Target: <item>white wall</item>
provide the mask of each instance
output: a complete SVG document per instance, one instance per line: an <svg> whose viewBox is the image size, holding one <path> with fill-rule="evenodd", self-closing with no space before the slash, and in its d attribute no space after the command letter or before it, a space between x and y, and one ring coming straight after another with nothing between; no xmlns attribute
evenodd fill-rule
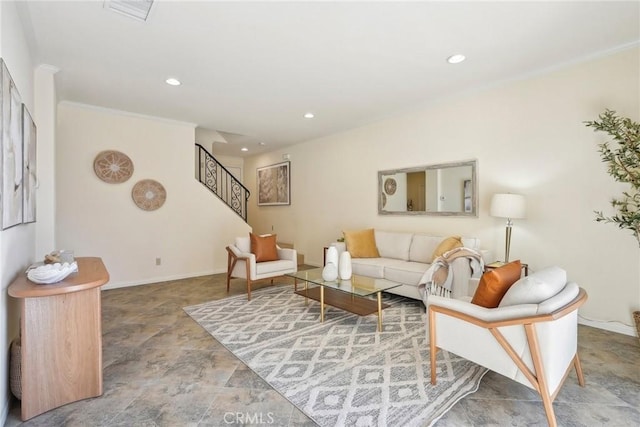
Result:
<svg viewBox="0 0 640 427"><path fill-rule="evenodd" d="M640 117L639 48L633 48L610 56L571 66L525 80L511 82L414 112L349 131L285 148L291 156L292 204L288 207L256 207L255 197L250 199L249 221L257 233L270 232L271 228L305 254L307 262L320 265L322 261L322 248L341 235L341 230L371 227L390 230L425 232L443 236L454 234L479 237L498 259L504 256L504 221L488 216L490 197L497 192L516 192L526 195L528 205L527 220L515 220L510 257L528 262L533 271L554 264L566 269L570 278L587 290L590 299L580 313L587 318L625 323L621 330L632 334L631 311L640 309L640 253L637 243L630 233L594 221L594 210L610 211L609 200L624 189L608 175L597 151L597 144L607 139L585 127L582 121L595 119L607 106L638 121ZM377 171L464 160L478 158L479 200L479 218L413 216L377 216ZM252 191L255 186L255 168L281 161L283 151L245 159L245 180Z"/></svg>
<svg viewBox="0 0 640 427"><path fill-rule="evenodd" d="M36 252L38 259L53 250L55 245L55 136L57 103L55 81L55 75L59 70L55 67L47 65L39 65L36 69L34 75L35 95L35 115L37 123L37 168L38 180L37 203L36 242Z"/></svg>
<svg viewBox="0 0 640 427"><path fill-rule="evenodd" d="M226 271L227 257L225 247L238 235L246 235L250 229L246 223L194 178L194 126L186 124L132 115L126 113L69 103L60 103L58 110L56 177L56 240L59 248L72 249L77 256L101 256L109 270L111 278L109 287L154 282L221 272ZM93 171L93 162L98 152L109 149L121 151L130 157L134 164L134 175L122 184L108 184L100 180ZM159 181L167 191L167 202L158 210L149 212L139 209L131 199L131 189L137 181L148 178ZM154 265L157 257L163 259L160 266Z"/></svg>
<svg viewBox="0 0 640 427"><path fill-rule="evenodd" d="M28 224L14 227L0 232L0 345L2 349L0 353L0 424L4 424L8 410L10 395L8 388L9 348L11 340L18 335L19 315L19 302L7 295L7 289L18 273L24 270L34 260L35 224ZM16 2L0 2L0 55L4 60L20 94L23 102L27 107L33 116L34 109L33 74L33 62L16 7ZM34 117L36 124L38 119Z"/></svg>
<svg viewBox="0 0 640 427"><path fill-rule="evenodd" d="M233 174L235 178L239 180L244 186L243 167L244 162L243 158L239 157L219 155L214 154L215 159L223 165L229 172Z"/></svg>

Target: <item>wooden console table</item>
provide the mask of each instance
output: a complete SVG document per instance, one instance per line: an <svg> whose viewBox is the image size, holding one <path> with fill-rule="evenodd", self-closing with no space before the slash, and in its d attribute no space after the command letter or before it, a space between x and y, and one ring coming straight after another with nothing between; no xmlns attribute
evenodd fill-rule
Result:
<svg viewBox="0 0 640 427"><path fill-rule="evenodd" d="M77 257L78 272L70 275L62 281L54 284L36 284L28 280L24 272L8 287L9 296L21 299L21 384L22 388L21 419L26 420L60 406L79 400L102 395L102 357L101 302L100 287L109 281L109 275L101 259L96 257Z"/></svg>

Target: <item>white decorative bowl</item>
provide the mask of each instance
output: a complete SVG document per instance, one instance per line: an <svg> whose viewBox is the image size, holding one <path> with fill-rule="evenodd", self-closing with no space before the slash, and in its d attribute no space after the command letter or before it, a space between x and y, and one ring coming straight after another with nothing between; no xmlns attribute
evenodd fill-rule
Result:
<svg viewBox="0 0 640 427"><path fill-rule="evenodd" d="M70 274L78 271L77 262L66 263L57 263L44 265L28 270L27 276L30 281L40 284L48 284L60 282Z"/></svg>

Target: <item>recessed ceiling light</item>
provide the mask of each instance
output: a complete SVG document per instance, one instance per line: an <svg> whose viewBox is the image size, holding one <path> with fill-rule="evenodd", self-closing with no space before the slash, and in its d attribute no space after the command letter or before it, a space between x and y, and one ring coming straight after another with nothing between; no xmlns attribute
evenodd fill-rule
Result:
<svg viewBox="0 0 640 427"><path fill-rule="evenodd" d="M455 64L463 62L466 58L465 55L460 54L456 54L447 58L447 62L451 64Z"/></svg>
<svg viewBox="0 0 640 427"><path fill-rule="evenodd" d="M166 78L166 83L173 86L178 86L182 83L180 81L175 78L168 78L167 80Z"/></svg>
<svg viewBox="0 0 640 427"><path fill-rule="evenodd" d="M246 152L248 151L248 148L247 147L243 147L242 146L241 151Z"/></svg>
<svg viewBox="0 0 640 427"><path fill-rule="evenodd" d="M308 112L304 114L304 118L310 119L315 117L314 113Z"/></svg>
<svg viewBox="0 0 640 427"><path fill-rule="evenodd" d="M267 144L263 142L259 142L258 145L260 146L264 146Z"/></svg>

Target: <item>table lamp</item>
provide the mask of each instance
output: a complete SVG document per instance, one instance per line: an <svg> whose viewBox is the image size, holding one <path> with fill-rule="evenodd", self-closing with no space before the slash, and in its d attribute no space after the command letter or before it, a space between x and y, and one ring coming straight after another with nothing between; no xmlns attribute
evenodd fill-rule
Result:
<svg viewBox="0 0 640 427"><path fill-rule="evenodd" d="M506 229L505 258L505 263L509 263L509 256L512 226L513 224L512 219L518 219L525 218L526 209L524 196L517 194L508 194L494 194L491 201L490 212L491 216L502 218L507 218Z"/></svg>

